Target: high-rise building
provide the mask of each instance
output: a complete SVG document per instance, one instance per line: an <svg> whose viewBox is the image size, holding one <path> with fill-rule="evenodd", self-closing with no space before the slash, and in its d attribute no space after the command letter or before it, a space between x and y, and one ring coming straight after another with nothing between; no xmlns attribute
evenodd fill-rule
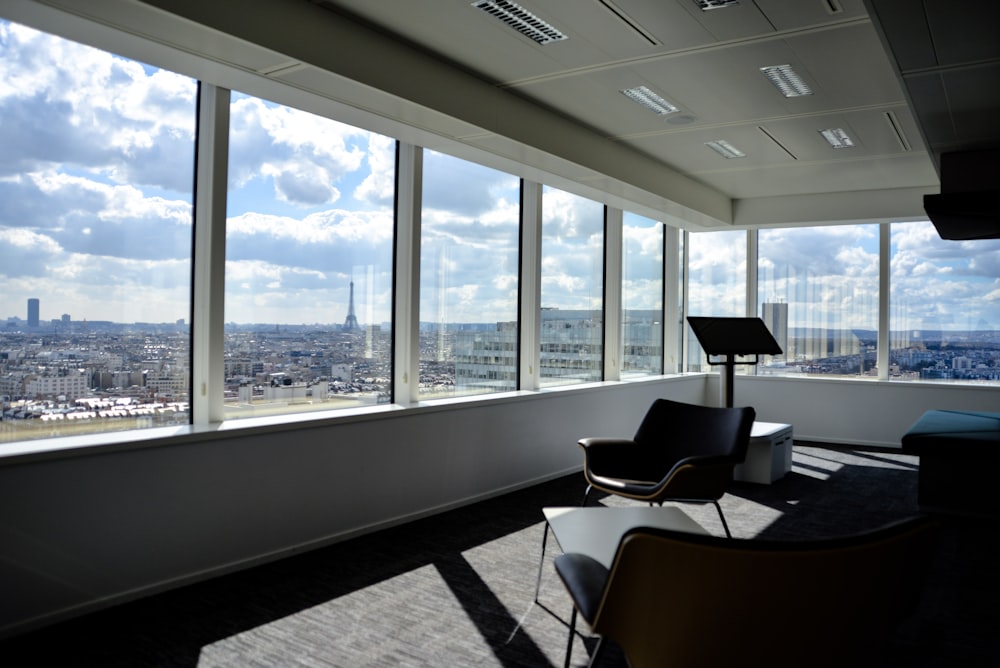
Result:
<svg viewBox="0 0 1000 668"><path fill-rule="evenodd" d="M789 342L788 333L788 303L763 303L761 310L761 317L767 327L783 352L785 360L790 357L788 347Z"/></svg>
<svg viewBox="0 0 1000 668"><path fill-rule="evenodd" d="M28 326L32 328L37 328L39 325L39 312L40 302L38 298L29 298L27 301L27 316Z"/></svg>

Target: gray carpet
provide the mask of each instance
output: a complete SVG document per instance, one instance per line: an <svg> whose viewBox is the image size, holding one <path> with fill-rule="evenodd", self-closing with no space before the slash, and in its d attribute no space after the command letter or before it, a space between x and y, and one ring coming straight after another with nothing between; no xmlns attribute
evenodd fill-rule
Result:
<svg viewBox="0 0 1000 668"><path fill-rule="evenodd" d="M319 550L106 610L14 638L0 645L0 666L539 666L562 665L570 603L547 558L539 605L532 602L541 546L543 506L578 505L583 493L582 475L573 475L477 504ZM842 535L874 527L916 513L916 458L893 453L795 446L793 472L770 486L736 482L722 504L734 536L791 539ZM1000 666L994 634L998 578L991 545L997 522L948 518L935 566L916 616L889 638L889 652L878 664L890 666ZM684 505L683 509L712 533L723 534L714 507ZM585 665L595 642L579 638L574 645L573 665ZM626 665L614 646L600 665L610 668ZM622 506L628 501L604 496L597 503Z"/></svg>

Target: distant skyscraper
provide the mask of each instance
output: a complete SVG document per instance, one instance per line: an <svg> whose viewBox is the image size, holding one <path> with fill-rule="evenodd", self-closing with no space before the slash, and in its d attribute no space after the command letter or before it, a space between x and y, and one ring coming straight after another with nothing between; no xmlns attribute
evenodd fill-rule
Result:
<svg viewBox="0 0 1000 668"><path fill-rule="evenodd" d="M360 328L355 314L354 295L354 284L352 280L350 284L350 290L349 307L347 316L344 325L344 330L356 330Z"/></svg>
<svg viewBox="0 0 1000 668"><path fill-rule="evenodd" d="M788 303L763 303L761 317L782 350L786 359L789 357L788 343Z"/></svg>
<svg viewBox="0 0 1000 668"><path fill-rule="evenodd" d="M39 311L40 303L38 298L29 298L27 301L27 319L29 327L36 328L39 326Z"/></svg>

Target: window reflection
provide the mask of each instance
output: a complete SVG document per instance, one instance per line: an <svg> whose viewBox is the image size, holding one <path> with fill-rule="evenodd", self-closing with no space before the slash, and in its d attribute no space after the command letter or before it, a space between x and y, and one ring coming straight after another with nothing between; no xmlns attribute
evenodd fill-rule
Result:
<svg viewBox="0 0 1000 668"><path fill-rule="evenodd" d="M1000 240L955 241L941 239L931 222L895 223L891 226L890 332L889 379L990 384L1000 383L1000 301L997 297L1000 266Z"/></svg>
<svg viewBox="0 0 1000 668"><path fill-rule="evenodd" d="M660 222L624 211L623 216L622 344L623 348L621 377L632 377L663 373L663 315L664 227Z"/></svg>
<svg viewBox="0 0 1000 668"><path fill-rule="evenodd" d="M879 282L879 232L876 224L764 230L759 231L758 277L759 315L765 320L784 352L782 356L764 357L756 370L758 374L801 374L813 376L876 377Z"/></svg>
<svg viewBox="0 0 1000 668"><path fill-rule="evenodd" d="M600 203L546 186L543 190L543 214L542 233L540 386L549 386L598 381L602 379L603 353L603 285L604 207Z"/></svg>
<svg viewBox="0 0 1000 668"><path fill-rule="evenodd" d="M192 202L197 85L193 80L6 21L0 21L0 285L0 312L6 319L0 330L0 442L189 423Z"/></svg>
<svg viewBox="0 0 1000 668"><path fill-rule="evenodd" d="M424 150L421 233L420 348L420 397L428 399L516 390L518 365L517 342L519 207L520 180L515 177L462 159Z"/></svg>
<svg viewBox="0 0 1000 668"><path fill-rule="evenodd" d="M340 409L386 402L391 399L391 331L394 168L395 141L333 120L234 92L231 105L229 184L227 203L225 303L225 419L316 410Z"/></svg>
<svg viewBox="0 0 1000 668"><path fill-rule="evenodd" d="M746 263L747 243L745 231L724 231L722 232L692 233L688 235L688 297L687 314L693 316L742 317L746 315ZM687 370L692 371L715 371L718 367L709 366L703 350L685 322L687 334Z"/></svg>

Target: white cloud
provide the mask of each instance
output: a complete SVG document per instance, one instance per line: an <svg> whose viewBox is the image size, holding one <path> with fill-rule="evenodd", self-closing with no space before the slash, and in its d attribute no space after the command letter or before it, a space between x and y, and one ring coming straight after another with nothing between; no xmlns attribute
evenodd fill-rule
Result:
<svg viewBox="0 0 1000 668"><path fill-rule="evenodd" d="M338 122L295 109L244 96L236 96L231 106L230 156L231 182L237 189L246 187L255 181L271 182L276 199L301 207L312 207L331 204L340 199L340 190L334 185L347 175L357 172L364 164L366 153L357 143L368 140L368 133Z"/></svg>

